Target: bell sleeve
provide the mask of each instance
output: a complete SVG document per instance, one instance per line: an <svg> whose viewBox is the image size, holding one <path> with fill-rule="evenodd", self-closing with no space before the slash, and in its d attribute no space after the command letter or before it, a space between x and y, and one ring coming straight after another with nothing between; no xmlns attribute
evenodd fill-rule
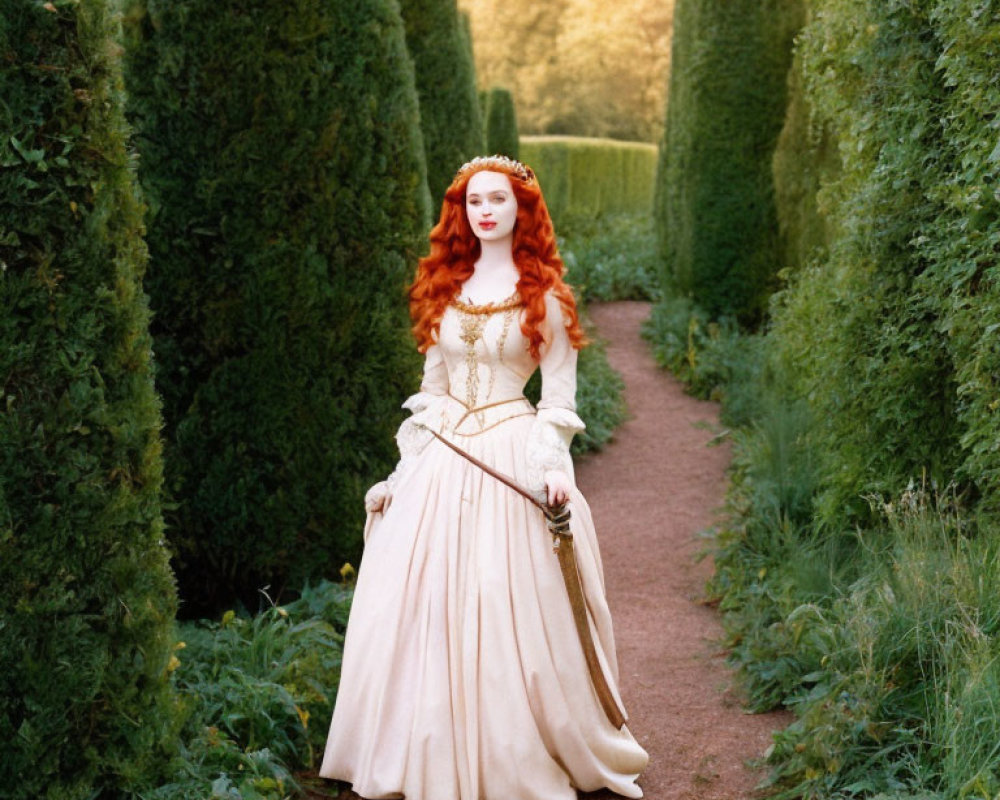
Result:
<svg viewBox="0 0 1000 800"><path fill-rule="evenodd" d="M578 353L570 341L561 305L551 293L546 296L546 320L549 331L549 339L542 351L540 362L542 381L541 398L537 406L537 414L529 435L527 447L528 483L532 491L541 492L545 486L545 473L554 470L564 471L575 483L572 459L569 448L574 435L586 428L576 412L577 361Z"/></svg>

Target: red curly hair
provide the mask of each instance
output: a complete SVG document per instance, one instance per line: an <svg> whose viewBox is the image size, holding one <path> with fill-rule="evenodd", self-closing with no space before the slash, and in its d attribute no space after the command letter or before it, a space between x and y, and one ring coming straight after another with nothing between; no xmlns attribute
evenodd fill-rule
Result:
<svg viewBox="0 0 1000 800"><path fill-rule="evenodd" d="M587 342L577 314L575 299L569 286L563 281L564 265L558 254L553 225L539 186L530 171L528 181L511 167L493 161L460 172L446 191L439 221L430 233L431 253L419 261L416 278L409 290L410 312L419 351L423 353L433 344L446 308L459 294L462 284L473 274L474 265L480 254L480 243L467 219L465 205L466 189L471 175L484 170L505 173L510 180L518 206L513 236L513 258L519 273L517 290L525 306L520 328L528 341L530 354L537 360L543 343L550 338L545 328L545 294L550 290L559 302L567 322L566 329L573 347L580 350Z"/></svg>

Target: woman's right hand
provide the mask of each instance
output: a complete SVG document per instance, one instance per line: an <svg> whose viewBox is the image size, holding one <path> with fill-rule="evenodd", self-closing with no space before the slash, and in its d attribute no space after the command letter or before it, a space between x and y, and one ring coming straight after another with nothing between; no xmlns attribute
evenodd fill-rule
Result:
<svg viewBox="0 0 1000 800"><path fill-rule="evenodd" d="M365 508L368 513L376 513L385 512L389 508L392 499L392 495L387 481L380 481L371 487L365 495Z"/></svg>

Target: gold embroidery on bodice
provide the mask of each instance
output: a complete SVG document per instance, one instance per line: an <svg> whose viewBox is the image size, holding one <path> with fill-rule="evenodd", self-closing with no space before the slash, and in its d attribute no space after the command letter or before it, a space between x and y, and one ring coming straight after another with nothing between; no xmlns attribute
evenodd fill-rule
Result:
<svg viewBox="0 0 1000 800"><path fill-rule="evenodd" d="M499 313L504 314L501 332L496 344L497 354L497 362L502 364L506 342L513 321L522 304L519 296L516 292L509 298L500 302L481 305L475 305L456 299L452 303L458 313L460 329L460 339L465 345L466 388L465 395L465 405L469 410L478 406L480 383L479 367L481 362L485 364L489 371L489 382L484 399L489 399L492 393L496 376L496 364L491 358L481 359L477 350L477 346L492 315Z"/></svg>

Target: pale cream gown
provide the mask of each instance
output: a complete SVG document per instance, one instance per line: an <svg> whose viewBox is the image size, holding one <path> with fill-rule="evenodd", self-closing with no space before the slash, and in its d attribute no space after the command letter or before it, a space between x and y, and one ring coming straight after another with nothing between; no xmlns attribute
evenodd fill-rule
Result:
<svg viewBox="0 0 1000 800"><path fill-rule="evenodd" d="M556 556L540 510L429 435L429 428L531 489L541 490L545 470L560 468L573 475L568 442L584 426L575 412L576 356L563 324L552 324L541 359L542 395L536 411L523 396L523 388L537 365L520 330L520 307L454 305L443 315L438 342L427 353L421 390L403 405L414 413L399 429L400 462L390 481L393 499L386 513L369 514L365 547L347 631L340 686L320 775L350 782L361 797L415 800L574 800L577 790L592 791L605 787L630 798L643 796L635 780L649 759L626 727L617 731L605 716L590 679ZM617 697L618 667L596 536L587 502L576 489L571 494L572 531L595 642L608 680ZM562 320L559 303L547 296L547 320Z"/></svg>

